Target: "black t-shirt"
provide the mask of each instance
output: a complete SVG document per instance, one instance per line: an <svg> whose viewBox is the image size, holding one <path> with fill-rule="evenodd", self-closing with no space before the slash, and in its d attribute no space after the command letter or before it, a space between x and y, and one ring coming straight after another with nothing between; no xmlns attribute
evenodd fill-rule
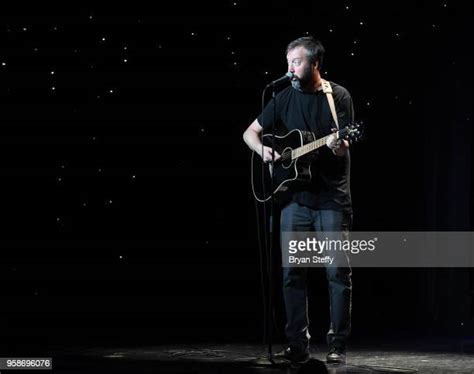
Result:
<svg viewBox="0 0 474 374"><path fill-rule="evenodd" d="M343 157L335 156L328 147L324 146L318 150L318 156L316 160L311 166L312 179L309 185L293 194L293 200L303 205L316 209L329 209L348 212L352 212L350 189L350 155L349 150ZM282 135L294 129L312 131L318 139L331 133L331 128L336 128L326 94L322 90L314 93L306 93L289 86L276 95L276 133ZM330 82L332 88L340 129L353 122L354 114L352 99L348 91L340 85ZM273 98L258 117L258 122L264 127L264 133L271 132L273 120Z"/></svg>

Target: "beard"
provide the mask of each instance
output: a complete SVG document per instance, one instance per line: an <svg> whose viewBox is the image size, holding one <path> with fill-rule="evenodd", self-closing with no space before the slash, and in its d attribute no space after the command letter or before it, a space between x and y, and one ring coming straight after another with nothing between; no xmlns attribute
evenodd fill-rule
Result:
<svg viewBox="0 0 474 374"><path fill-rule="evenodd" d="M293 79L291 82L292 87L297 90L302 91L303 91L311 86L312 80L311 69L309 65L302 73L301 77L294 77L297 79Z"/></svg>

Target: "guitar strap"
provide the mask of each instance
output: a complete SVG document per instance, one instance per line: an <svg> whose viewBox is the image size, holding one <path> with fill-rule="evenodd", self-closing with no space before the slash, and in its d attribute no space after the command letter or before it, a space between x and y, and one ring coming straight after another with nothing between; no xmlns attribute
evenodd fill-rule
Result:
<svg viewBox="0 0 474 374"><path fill-rule="evenodd" d="M339 125L333 95L333 91L331 86L329 82L321 78L323 91L326 94L330 108L333 119L336 125L337 129L339 129Z"/></svg>

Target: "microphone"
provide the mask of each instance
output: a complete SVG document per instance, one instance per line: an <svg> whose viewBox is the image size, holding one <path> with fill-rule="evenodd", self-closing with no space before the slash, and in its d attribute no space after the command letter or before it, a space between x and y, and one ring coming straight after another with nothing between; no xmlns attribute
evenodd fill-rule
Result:
<svg viewBox="0 0 474 374"><path fill-rule="evenodd" d="M287 81L291 80L294 76L294 74L292 72L288 71L285 75L278 79L273 81L266 86L266 87L275 86L281 83L287 82Z"/></svg>

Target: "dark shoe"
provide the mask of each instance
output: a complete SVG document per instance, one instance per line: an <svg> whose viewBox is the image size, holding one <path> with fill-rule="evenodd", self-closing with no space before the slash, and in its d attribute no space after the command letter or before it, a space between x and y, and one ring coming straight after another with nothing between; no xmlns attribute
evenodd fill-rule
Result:
<svg viewBox="0 0 474 374"><path fill-rule="evenodd" d="M341 348L335 347L331 347L328 354L326 359L327 363L329 363L342 364L346 362L346 357L345 350Z"/></svg>
<svg viewBox="0 0 474 374"><path fill-rule="evenodd" d="M309 352L304 350L299 350L294 347L290 346L285 349L284 350L279 352L274 355L274 358L279 359L283 359L289 361L293 363L304 363L308 361L309 359Z"/></svg>

